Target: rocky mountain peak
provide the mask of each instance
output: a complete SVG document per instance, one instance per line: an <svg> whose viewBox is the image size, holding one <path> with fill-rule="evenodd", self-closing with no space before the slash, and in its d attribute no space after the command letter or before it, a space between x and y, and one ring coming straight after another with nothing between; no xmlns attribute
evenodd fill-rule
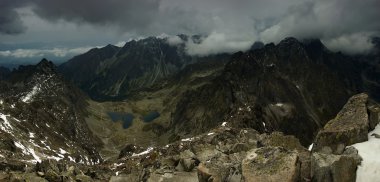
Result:
<svg viewBox="0 0 380 182"><path fill-rule="evenodd" d="M302 42L298 41L299 40L293 37L288 37L282 40L278 43L278 46L287 46L296 45L300 45L301 43Z"/></svg>
<svg viewBox="0 0 380 182"><path fill-rule="evenodd" d="M191 56L187 55L183 47L170 45L165 39L154 37L149 37L144 39L129 41L121 48L112 49L107 46L93 53L86 53L76 57L61 65L59 69L68 80L72 81L78 86L84 90L94 99L102 99L116 97L124 97L128 92L152 85L161 79L166 78L170 75L174 74L188 64L194 61ZM98 53L103 51L107 53ZM111 83L109 80L113 80Z"/></svg>
<svg viewBox="0 0 380 182"><path fill-rule="evenodd" d="M56 67L52 61L48 61L47 59L43 58L35 67L35 69L44 73L50 73L55 72Z"/></svg>
<svg viewBox="0 0 380 182"><path fill-rule="evenodd" d="M250 50L254 50L263 48L265 46L263 42L257 41L253 43L250 49Z"/></svg>
<svg viewBox="0 0 380 182"><path fill-rule="evenodd" d="M320 39L306 39L302 41L304 42L303 43L308 47L310 47L314 50L325 50L327 49Z"/></svg>

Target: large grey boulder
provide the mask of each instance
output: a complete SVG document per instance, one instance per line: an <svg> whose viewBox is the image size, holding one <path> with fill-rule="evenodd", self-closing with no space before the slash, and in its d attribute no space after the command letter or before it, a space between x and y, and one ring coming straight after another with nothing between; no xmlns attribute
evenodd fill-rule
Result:
<svg viewBox="0 0 380 182"><path fill-rule="evenodd" d="M343 153L346 146L366 141L368 140L368 133L370 126L369 119L367 111L367 107L368 95L363 93L354 96L350 98L343 108L337 115L336 117L328 122L321 131L318 132L316 139L314 144L313 151L317 152L339 154Z"/></svg>
<svg viewBox="0 0 380 182"><path fill-rule="evenodd" d="M199 182L211 182L209 181L217 182L222 181L235 182L239 182L243 181L242 175L240 169L240 165L238 164L224 163L220 162L216 162L214 163L209 163L211 164L206 163L202 163L197 167L198 179Z"/></svg>
<svg viewBox="0 0 380 182"><path fill-rule="evenodd" d="M294 182L300 180L300 163L298 153L294 151L290 151L285 149L281 147L262 147L264 148L255 149L248 152L246 158L242 162L242 173L244 177L246 182L275 182L279 181L286 182Z"/></svg>
<svg viewBox="0 0 380 182"><path fill-rule="evenodd" d="M361 161L356 149L351 147L345 151L343 155L326 154L316 152L312 154L311 167L311 171L312 181L317 182L355 182L356 178L356 174L357 166Z"/></svg>

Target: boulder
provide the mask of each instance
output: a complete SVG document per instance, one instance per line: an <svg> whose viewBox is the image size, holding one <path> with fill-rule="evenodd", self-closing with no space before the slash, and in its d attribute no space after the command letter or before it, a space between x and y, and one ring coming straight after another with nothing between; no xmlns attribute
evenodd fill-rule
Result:
<svg viewBox="0 0 380 182"><path fill-rule="evenodd" d="M238 182L242 181L242 177L239 164L234 164L222 159L222 160L218 159L213 161L208 162L199 164L197 168L198 176L198 181L201 182L208 182L212 181L214 182L225 181Z"/></svg>
<svg viewBox="0 0 380 182"><path fill-rule="evenodd" d="M10 177L9 173L5 172L6 171L1 171L0 174L0 181L9 181L9 177Z"/></svg>
<svg viewBox="0 0 380 182"><path fill-rule="evenodd" d="M57 173L61 172L60 171L58 166L58 162L56 160L52 160L51 159L47 160L43 160L41 163L37 163L36 166L36 171L38 172L42 172L47 173L48 170L51 170Z"/></svg>
<svg viewBox="0 0 380 182"><path fill-rule="evenodd" d="M198 159L196 159L196 155L191 151L189 150L185 150L181 152L178 157L179 157L179 160L175 168L177 171L188 172L192 171L199 163ZM173 164L176 162L172 161ZM167 162L171 163L170 161Z"/></svg>
<svg viewBox="0 0 380 182"><path fill-rule="evenodd" d="M191 158L184 158L186 159L181 159L176 168L177 171L182 171L189 172L193 170L196 166L198 163L199 165L199 161L196 160Z"/></svg>
<svg viewBox="0 0 380 182"><path fill-rule="evenodd" d="M368 140L369 118L367 112L367 107L368 95L363 93L351 97L334 119L330 120L324 127L321 131L318 132L315 142L314 141L313 151L318 152L338 154L342 154L346 146L366 141Z"/></svg>
<svg viewBox="0 0 380 182"><path fill-rule="evenodd" d="M94 181L91 177L86 175L80 175L82 174L78 175L75 177L75 178L77 182L90 182Z"/></svg>
<svg viewBox="0 0 380 182"><path fill-rule="evenodd" d="M44 178L48 180L49 181L59 181L61 180L61 176L60 173L55 171L51 169L47 169L47 172L46 170Z"/></svg>
<svg viewBox="0 0 380 182"><path fill-rule="evenodd" d="M209 160L213 158L219 157L221 154L221 152L217 150L214 146L207 145L205 146L200 147L196 149L195 150L197 159L198 159L202 162L208 161Z"/></svg>
<svg viewBox="0 0 380 182"><path fill-rule="evenodd" d="M41 177L37 176L34 174L25 174L23 177L25 181L26 182L47 182L49 181Z"/></svg>
<svg viewBox="0 0 380 182"><path fill-rule="evenodd" d="M130 182L129 181L133 182L136 181L140 181L139 178L140 177L136 174L131 174L127 175L113 176L112 176L109 181L110 182L128 182L126 181Z"/></svg>
<svg viewBox="0 0 380 182"><path fill-rule="evenodd" d="M169 169L173 169L179 161L176 159L172 157L166 157L160 160L160 167L162 168Z"/></svg>
<svg viewBox="0 0 380 182"><path fill-rule="evenodd" d="M156 174L158 173L151 174L147 181L148 182L158 182L156 181L165 182L198 182L198 179L197 172L193 171L195 172L178 172L172 173Z"/></svg>
<svg viewBox="0 0 380 182"><path fill-rule="evenodd" d="M26 169L26 164L18 161L12 160L5 161L4 159L4 161L0 161L0 171L8 171L6 170L15 171L19 171L24 172Z"/></svg>
<svg viewBox="0 0 380 182"><path fill-rule="evenodd" d="M184 158L182 159L187 158L195 158L196 157L194 153L193 152L189 150L186 150L180 153L180 158Z"/></svg>
<svg viewBox="0 0 380 182"><path fill-rule="evenodd" d="M369 117L369 122L370 130L373 130L380 121L380 105L372 101L370 101L367 105Z"/></svg>
<svg viewBox="0 0 380 182"><path fill-rule="evenodd" d="M294 151L290 151L285 149L281 147L263 147L256 149L248 151L246 158L242 161L242 174L244 177L246 182L276 182L278 181L287 182L300 181L300 163L298 153Z"/></svg>
<svg viewBox="0 0 380 182"><path fill-rule="evenodd" d="M32 173L10 173L9 177L10 178L3 181L20 182L47 182L49 181L45 179L37 176L36 174Z"/></svg>
<svg viewBox="0 0 380 182"><path fill-rule="evenodd" d="M310 180L310 152L306 148L302 146L297 138L291 135L284 135L283 133L279 132L273 132L269 134L264 134L260 135L260 143L265 146L277 147L281 147L290 151L295 150L298 152L299 160L301 164L301 180L306 181Z"/></svg>
<svg viewBox="0 0 380 182"><path fill-rule="evenodd" d="M311 167L311 171L312 181L319 182L355 182L356 176L357 165L360 164L360 158L357 153L357 151L352 151L356 149L349 149L352 150L347 152L345 151L343 155L328 154L316 152L312 154Z"/></svg>
<svg viewBox="0 0 380 182"><path fill-rule="evenodd" d="M217 181L221 181L221 179L217 173L218 172L213 171L211 168L206 166L206 165L202 163L198 166L197 170L198 174L198 178L199 182Z"/></svg>

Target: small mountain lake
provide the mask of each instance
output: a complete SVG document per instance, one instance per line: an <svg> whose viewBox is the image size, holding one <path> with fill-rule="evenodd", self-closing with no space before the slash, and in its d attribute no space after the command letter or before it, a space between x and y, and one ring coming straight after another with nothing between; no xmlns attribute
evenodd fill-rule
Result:
<svg viewBox="0 0 380 182"><path fill-rule="evenodd" d="M122 123L123 128L125 129L129 128L132 124L135 117L134 115L130 113L118 112L107 112L108 116L110 117L113 122L117 122L121 121ZM149 111L147 114L143 115L141 119L145 122L147 123L151 122L160 116L160 113L156 111Z"/></svg>
<svg viewBox="0 0 380 182"><path fill-rule="evenodd" d="M114 112L109 112L107 113L113 122L116 122L121 121L122 123L122 125L124 129L129 128L132 124L134 117L134 115L130 113Z"/></svg>
<svg viewBox="0 0 380 182"><path fill-rule="evenodd" d="M141 118L144 120L142 121L147 122L152 122L152 121L160 116L160 113L156 111L151 111L149 112Z"/></svg>

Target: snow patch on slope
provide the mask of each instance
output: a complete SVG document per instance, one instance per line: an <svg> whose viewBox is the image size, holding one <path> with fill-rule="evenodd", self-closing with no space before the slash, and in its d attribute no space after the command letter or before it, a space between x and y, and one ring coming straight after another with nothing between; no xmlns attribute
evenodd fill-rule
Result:
<svg viewBox="0 0 380 182"><path fill-rule="evenodd" d="M281 107L285 104L281 103L276 103L275 105L279 107Z"/></svg>
<svg viewBox="0 0 380 182"><path fill-rule="evenodd" d="M0 117L3 121L2 123L1 121L0 129L8 133L10 133L13 129L10 123L7 118L9 115L5 115L1 113L0 112Z"/></svg>
<svg viewBox="0 0 380 182"><path fill-rule="evenodd" d="M33 100L31 99L39 92L40 88L37 84L36 86L33 87L32 91L31 91L25 96L21 99L23 102L28 103Z"/></svg>
<svg viewBox="0 0 380 182"><path fill-rule="evenodd" d="M380 172L380 158L379 154L380 150L380 139L376 138L370 135L375 134L379 134L380 136L380 124L378 124L375 129L368 134L368 141L360 143L354 144L353 146L359 151L359 155L364 159L358 167L356 181L359 182L377 181L379 180Z"/></svg>
<svg viewBox="0 0 380 182"><path fill-rule="evenodd" d="M30 161L34 163L41 162L41 160L39 156L37 155L36 154L33 148L30 148L25 146L19 142L17 141L15 141L15 143L16 147L20 148L24 154L28 155L32 155L34 159L35 160L32 160Z"/></svg>
<svg viewBox="0 0 380 182"><path fill-rule="evenodd" d="M312 151L314 143L311 143L308 148L309 151Z"/></svg>

